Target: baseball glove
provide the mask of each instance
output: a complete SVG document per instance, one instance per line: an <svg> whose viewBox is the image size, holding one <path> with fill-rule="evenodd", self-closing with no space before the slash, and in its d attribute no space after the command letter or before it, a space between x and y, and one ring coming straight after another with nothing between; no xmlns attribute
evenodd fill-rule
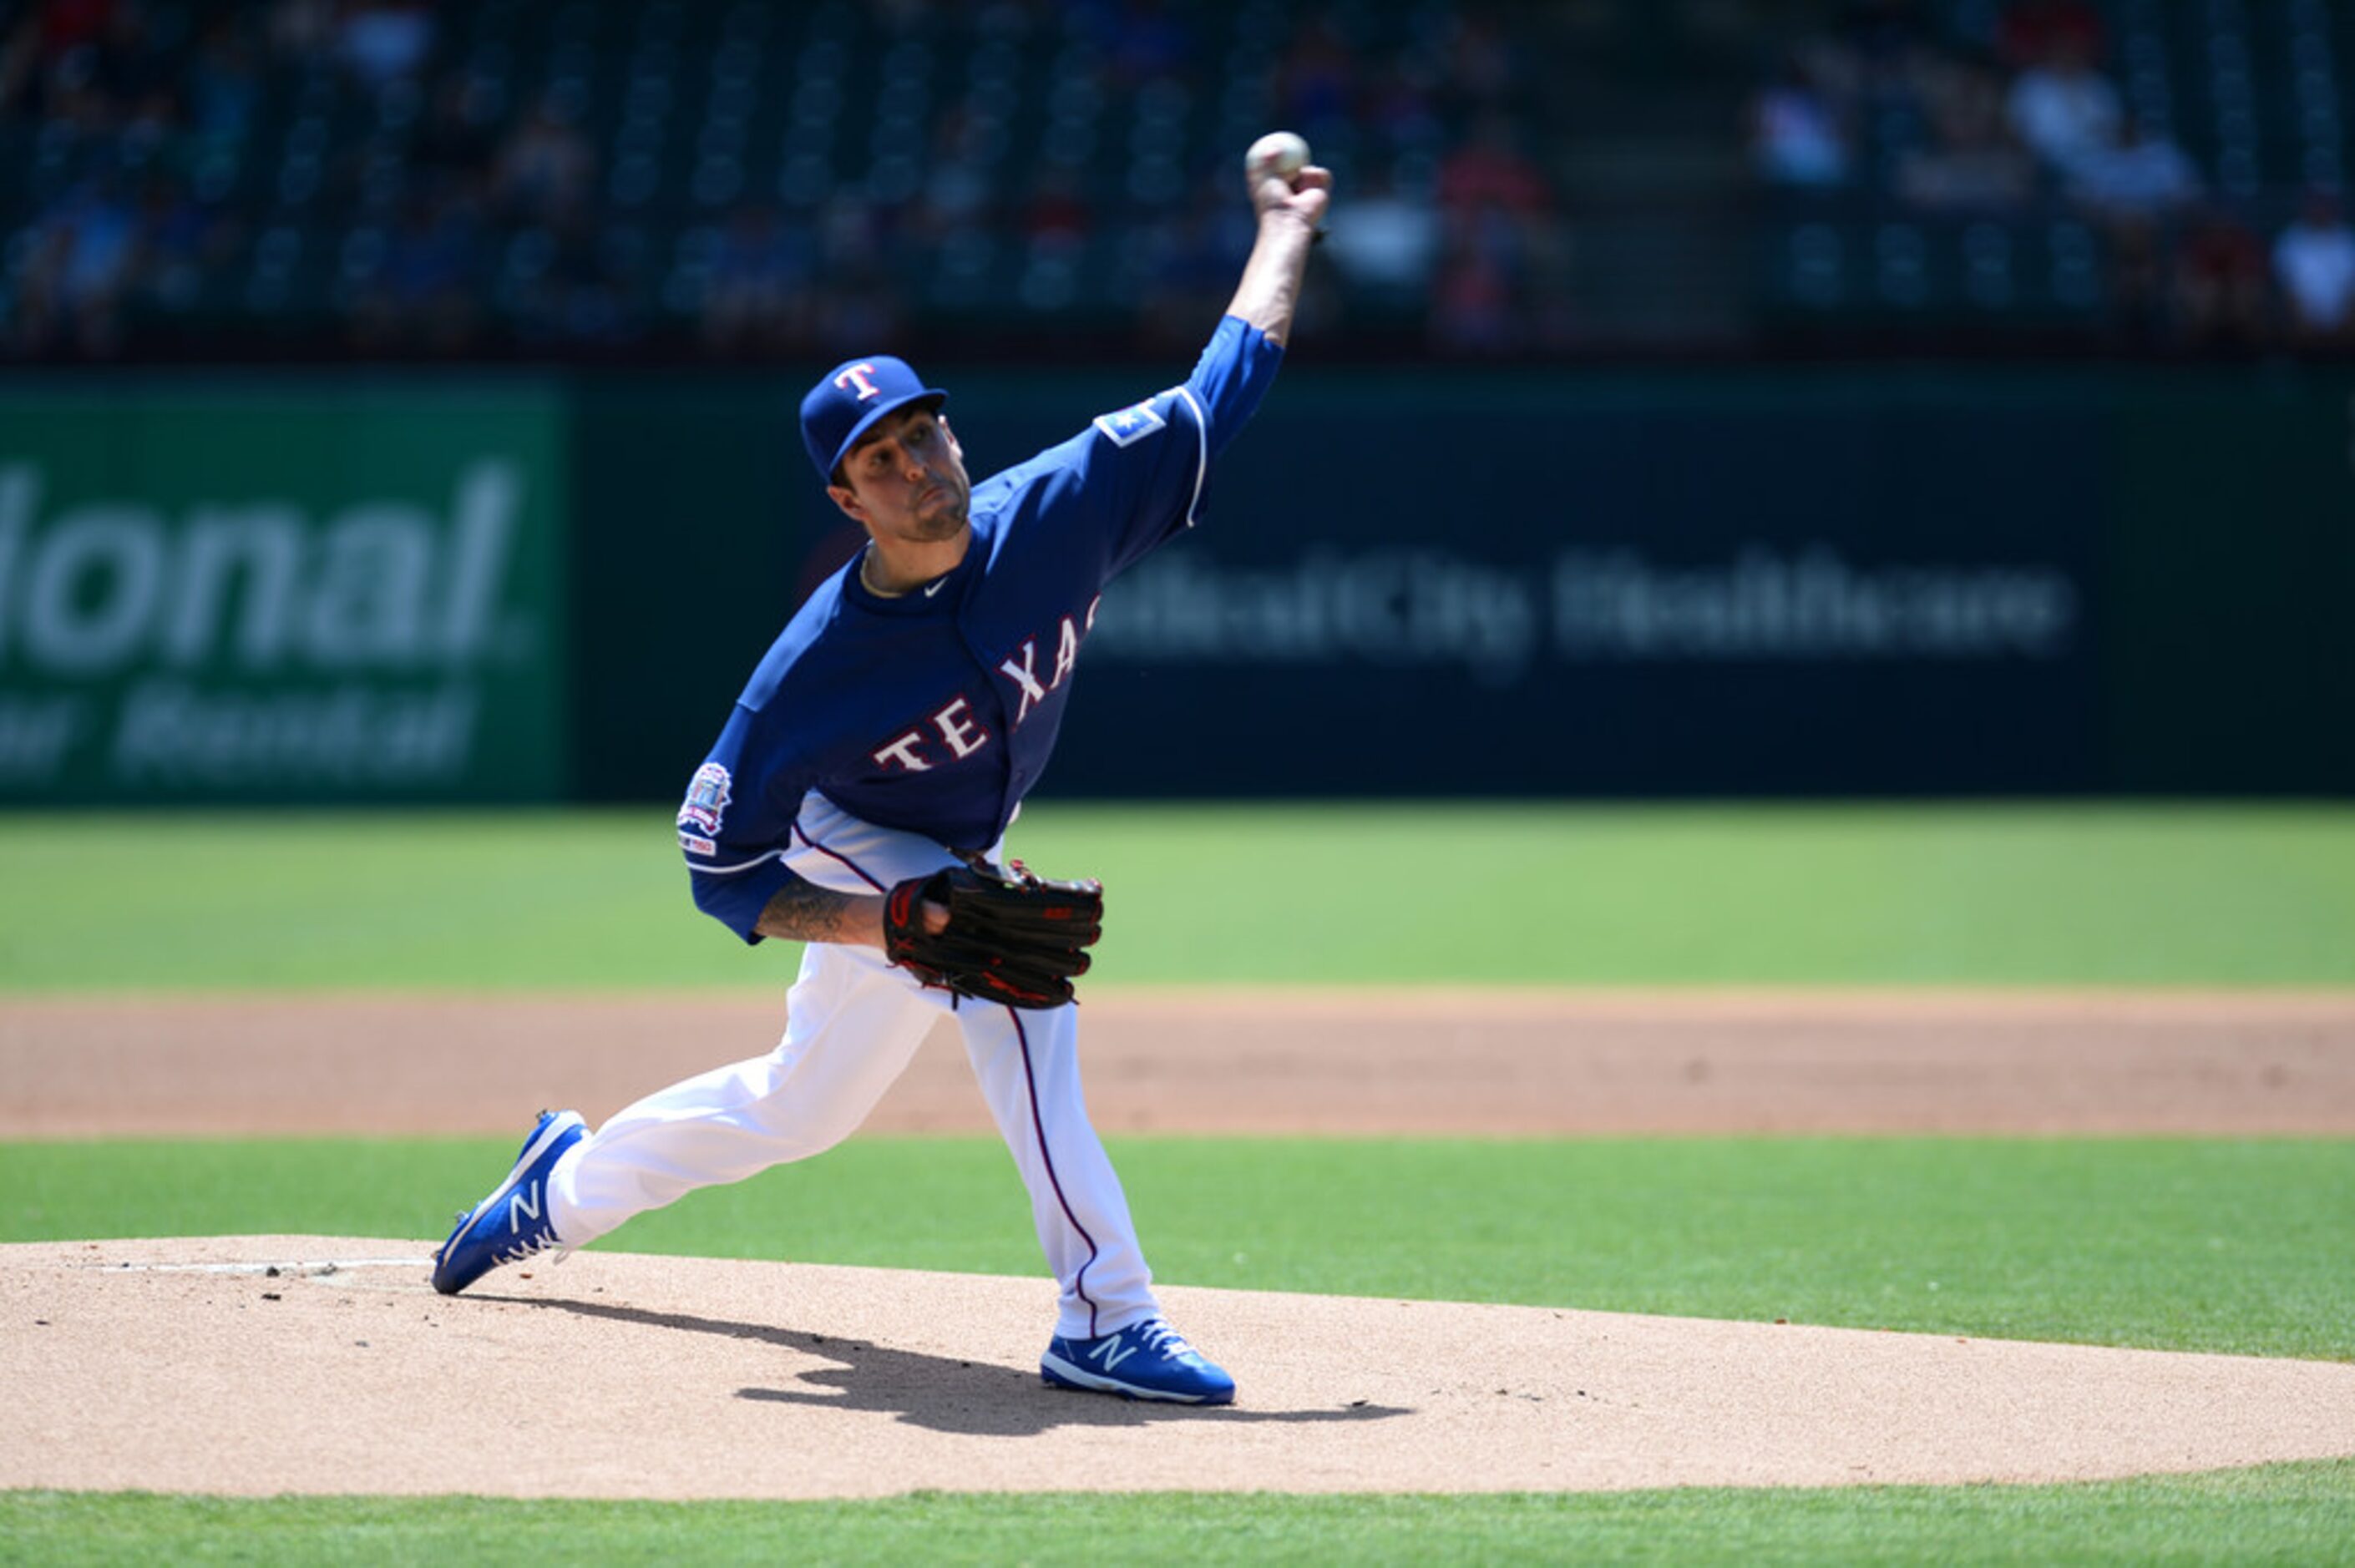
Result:
<svg viewBox="0 0 2355 1568"><path fill-rule="evenodd" d="M1098 881L1056 881L1037 876L1017 861L1003 868L977 860L895 885L889 894L884 918L886 955L925 984L979 1000L1025 1009L1051 1009L1074 1000L1072 980L1090 967L1087 948L1102 937L1103 890ZM948 925L936 935L928 931L922 910L927 900L946 906Z"/></svg>

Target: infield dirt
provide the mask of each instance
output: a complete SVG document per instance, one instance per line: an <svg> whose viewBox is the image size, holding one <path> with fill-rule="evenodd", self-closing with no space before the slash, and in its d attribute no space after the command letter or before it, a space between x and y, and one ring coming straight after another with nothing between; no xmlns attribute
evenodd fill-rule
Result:
<svg viewBox="0 0 2355 1568"><path fill-rule="evenodd" d="M1035 1374L1053 1289L1039 1280L594 1253L503 1271L454 1300L432 1294L421 1238L233 1237L0 1246L0 1380L12 1406L0 1485L196 1491L795 1498L946 1489L1546 1490L1672 1486L2066 1480L2355 1454L2355 1366L1492 1306L1167 1289L1172 1316L1242 1384L1234 1410L1179 1412L1043 1389ZM2355 995L1396 992L1158 996L1129 991L1090 1000L1084 1035L1091 1102L1107 1131L2355 1133ZM678 1075L768 1049L783 1020L774 997L13 999L0 1007L0 1138L217 1133L510 1133L539 1104L576 1104L594 1119ZM952 1040L935 1037L869 1126L893 1131L980 1130L986 1116Z"/></svg>
<svg viewBox="0 0 2355 1568"><path fill-rule="evenodd" d="M1466 990L1123 991L1088 998L1081 1044L1092 1118L1104 1132L1566 1135L1602 1134L1863 1133L2333 1135L2355 1133L2355 992L1596 991ZM628 993L603 997L381 995L13 998L0 1003L0 1139L144 1135L511 1134L539 1107L574 1106L594 1123L641 1095L722 1063L766 1054L783 1028L783 995ZM992 1125L951 1030L943 1026L866 1125L875 1132L988 1132Z"/></svg>

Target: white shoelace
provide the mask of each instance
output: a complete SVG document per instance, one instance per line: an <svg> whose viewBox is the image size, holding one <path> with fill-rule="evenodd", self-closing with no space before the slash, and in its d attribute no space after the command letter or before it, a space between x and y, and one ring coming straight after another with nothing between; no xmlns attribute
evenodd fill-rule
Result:
<svg viewBox="0 0 2355 1568"><path fill-rule="evenodd" d="M1190 1346L1166 1320L1157 1319L1149 1320L1139 1328L1138 1336L1143 1347L1170 1359L1178 1359L1194 1355Z"/></svg>
<svg viewBox="0 0 2355 1568"><path fill-rule="evenodd" d="M573 1249L549 1234L519 1242L505 1252L493 1254L495 1262L502 1266L513 1264L552 1250L558 1255L552 1261L559 1265L568 1259Z"/></svg>

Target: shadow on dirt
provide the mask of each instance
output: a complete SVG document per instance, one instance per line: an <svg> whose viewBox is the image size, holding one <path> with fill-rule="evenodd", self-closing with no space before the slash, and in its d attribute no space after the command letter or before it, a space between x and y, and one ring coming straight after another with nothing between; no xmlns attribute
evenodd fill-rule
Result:
<svg viewBox="0 0 2355 1568"><path fill-rule="evenodd" d="M1277 1411L1239 1407L1200 1407L1135 1402L1045 1386L1035 1369L1017 1369L900 1350L860 1340L770 1325L740 1322L564 1298L483 1298L653 1329L752 1340L839 1363L802 1372L787 1387L742 1387L738 1399L886 1413L907 1424L945 1433L1024 1436L1068 1426L1125 1428L1174 1420L1305 1424L1368 1421L1411 1414L1403 1408L1359 1404L1324 1408Z"/></svg>

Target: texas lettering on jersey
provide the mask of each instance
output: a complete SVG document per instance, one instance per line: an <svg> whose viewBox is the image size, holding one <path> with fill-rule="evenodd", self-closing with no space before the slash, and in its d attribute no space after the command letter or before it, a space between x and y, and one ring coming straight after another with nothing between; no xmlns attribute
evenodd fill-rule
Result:
<svg viewBox="0 0 2355 1568"><path fill-rule="evenodd" d="M943 761L961 760L985 748L995 736L974 716L970 696L961 694L918 726L910 728L870 754L877 766L890 771L925 773ZM1074 669L1082 641L1092 628L1102 596L1092 600L1082 618L1060 617L1056 630L1051 666L1039 670L1039 637L1026 639L1015 654L1002 661L996 673L1011 684L1012 727L1018 729L1037 705L1064 683Z"/></svg>
<svg viewBox="0 0 2355 1568"><path fill-rule="evenodd" d="M819 585L776 639L744 688L708 762L727 774L708 776L691 791L679 830L698 905L750 942L773 895L794 876L796 845L821 855L799 827L813 799L826 810L949 846L996 843L1049 760L1064 715L1075 669L1105 584L1202 519L1210 467L1230 437L1248 420L1280 364L1283 345L1241 317L1223 317L1186 382L1142 401L1101 414L1073 436L973 485L965 562L933 584L940 597L888 605L873 599L847 567ZM880 359L839 365L837 397L861 403L885 383Z"/></svg>

